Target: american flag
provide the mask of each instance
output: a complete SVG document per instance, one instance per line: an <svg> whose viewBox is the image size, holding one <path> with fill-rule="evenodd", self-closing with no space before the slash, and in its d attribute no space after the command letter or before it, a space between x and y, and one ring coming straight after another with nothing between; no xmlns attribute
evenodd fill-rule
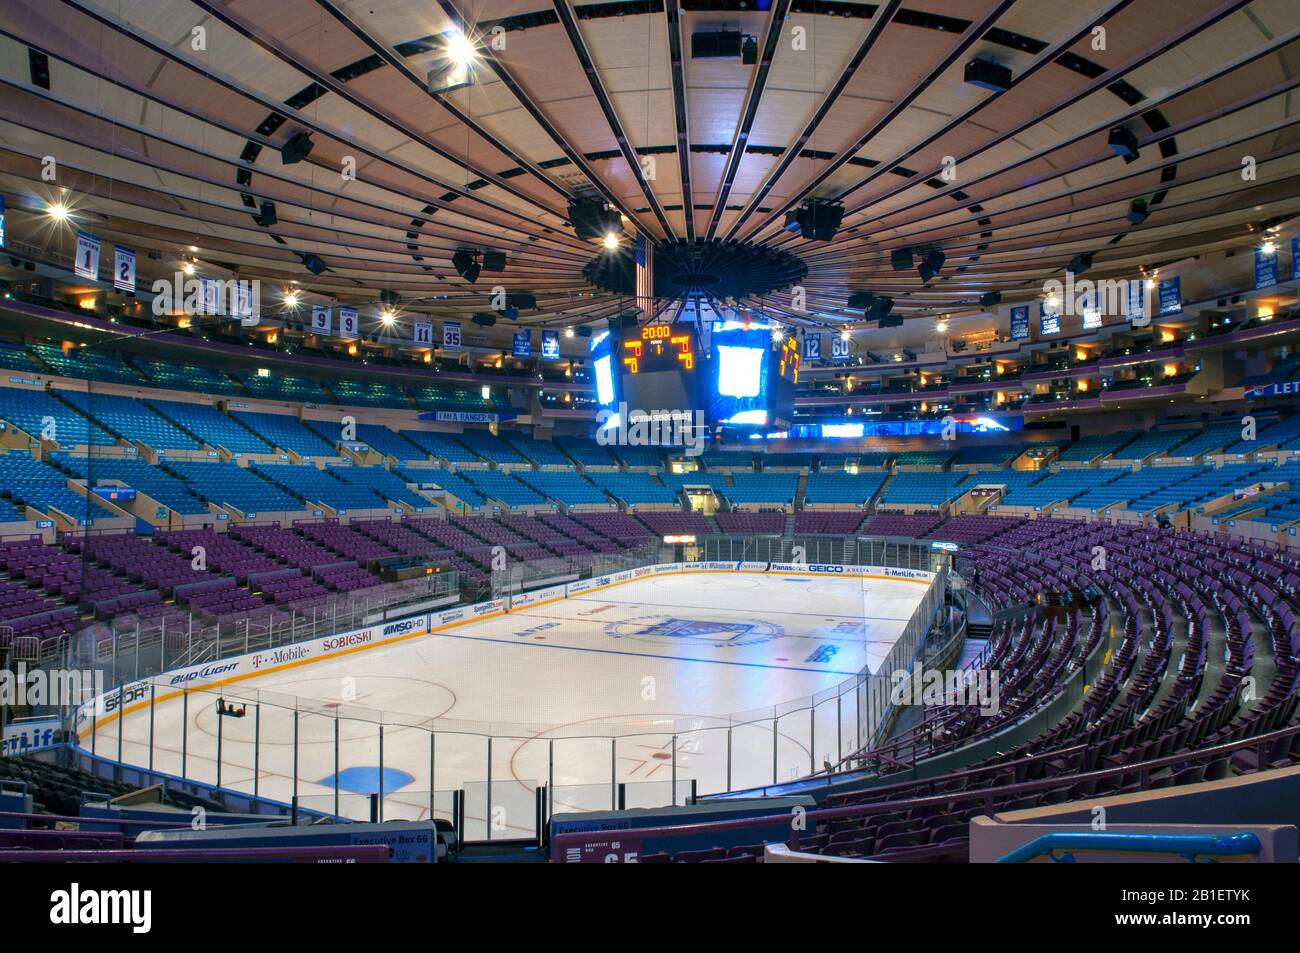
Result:
<svg viewBox="0 0 1300 953"><path fill-rule="evenodd" d="M643 234L637 234L635 241L635 286L636 306L646 314L653 314L653 243Z"/></svg>

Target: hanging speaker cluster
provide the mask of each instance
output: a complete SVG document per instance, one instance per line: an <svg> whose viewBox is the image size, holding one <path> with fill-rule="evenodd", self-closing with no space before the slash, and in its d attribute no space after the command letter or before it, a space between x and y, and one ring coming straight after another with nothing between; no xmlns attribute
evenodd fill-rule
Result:
<svg viewBox="0 0 1300 953"><path fill-rule="evenodd" d="M805 279L808 268L801 258L783 250L744 242L714 239L693 241L675 240L655 245L653 296L661 298L679 298L694 295L707 295L720 299L761 295L787 288ZM594 285L617 294L635 295L635 269L632 256L601 254L584 266L584 277Z"/></svg>
<svg viewBox="0 0 1300 953"><path fill-rule="evenodd" d="M946 260L946 254L939 248L932 248L923 253L921 263L916 267L923 282L927 284L940 272Z"/></svg>
<svg viewBox="0 0 1300 953"><path fill-rule="evenodd" d="M844 212L842 204L831 199L809 199L798 208L786 213L784 229L788 232L809 240L829 242L834 238L841 224Z"/></svg>
<svg viewBox="0 0 1300 953"><path fill-rule="evenodd" d="M504 272L507 261L504 251L485 251L481 253L476 249L461 247L452 254L452 264L459 276L472 284L476 282L482 272Z"/></svg>
<svg viewBox="0 0 1300 953"><path fill-rule="evenodd" d="M568 207L568 213L578 238L585 240L600 239L609 234L621 234L623 230L622 219L618 210L610 207L600 198L578 198L570 201Z"/></svg>

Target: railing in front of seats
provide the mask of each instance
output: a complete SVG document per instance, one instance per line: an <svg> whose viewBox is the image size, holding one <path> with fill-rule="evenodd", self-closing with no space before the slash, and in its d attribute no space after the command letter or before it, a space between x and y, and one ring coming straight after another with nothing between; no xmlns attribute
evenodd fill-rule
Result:
<svg viewBox="0 0 1300 953"><path fill-rule="evenodd" d="M1056 863L1075 863L1074 851L1094 851L1151 854L1176 854L1193 863L1199 857L1241 856L1258 855L1262 849L1259 839L1254 833L1242 832L1231 834L1174 834L1085 832L1051 833L1042 835L998 859L994 863L1024 863L1046 855Z"/></svg>

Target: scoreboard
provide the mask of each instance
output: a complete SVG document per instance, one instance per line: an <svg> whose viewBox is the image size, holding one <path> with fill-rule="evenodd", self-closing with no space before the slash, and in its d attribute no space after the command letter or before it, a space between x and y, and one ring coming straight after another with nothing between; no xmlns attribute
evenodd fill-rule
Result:
<svg viewBox="0 0 1300 953"><path fill-rule="evenodd" d="M788 429L792 421L795 387L799 377L802 355L798 338L787 334L774 341L771 325L754 321L715 322L709 337L709 352L704 353L694 327L685 323L651 324L634 327L612 326L591 339L591 353L598 405L614 415L628 412L628 425L640 417L656 418L664 414L703 411L709 425L764 431Z"/></svg>
<svg viewBox="0 0 1300 953"><path fill-rule="evenodd" d="M676 329L669 325L644 325L635 336L622 342L624 372L633 376L664 371L694 372L696 365L696 352L693 337L688 327Z"/></svg>
<svg viewBox="0 0 1300 953"><path fill-rule="evenodd" d="M650 324L635 328L623 329L618 350L620 357L618 396L632 411L691 411L699 406L698 374L698 346L693 331L688 325Z"/></svg>

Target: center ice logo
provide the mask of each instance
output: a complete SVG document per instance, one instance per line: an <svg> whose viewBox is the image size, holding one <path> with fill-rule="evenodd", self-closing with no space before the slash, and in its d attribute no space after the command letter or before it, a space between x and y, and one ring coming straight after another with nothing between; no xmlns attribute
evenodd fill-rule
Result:
<svg viewBox="0 0 1300 953"><path fill-rule="evenodd" d="M625 621L608 624L605 629L607 636L647 641L681 642L712 645L718 648L753 645L774 640L786 634L784 628L765 622L736 622L690 619L657 615L636 617Z"/></svg>

